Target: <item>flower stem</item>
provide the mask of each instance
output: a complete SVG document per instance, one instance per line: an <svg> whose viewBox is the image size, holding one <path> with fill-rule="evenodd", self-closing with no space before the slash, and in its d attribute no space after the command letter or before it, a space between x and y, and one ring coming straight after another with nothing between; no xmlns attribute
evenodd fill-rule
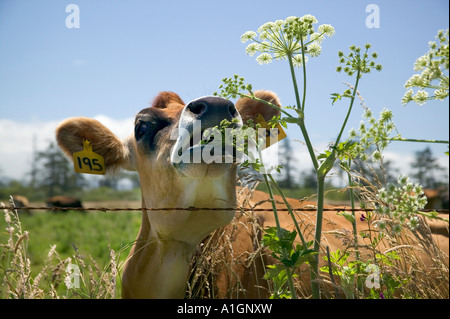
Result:
<svg viewBox="0 0 450 319"><path fill-rule="evenodd" d="M324 199L324 183L325 175L317 173L318 191L318 198L315 233L314 251L318 253L313 256L310 264L311 268L311 281L312 295L314 299L320 299L320 290L319 283L317 280L319 276L319 256L320 242L322 230L323 209ZM298 112L300 119L298 123L305 141L307 148L316 171L318 171L319 165L306 129L304 118L304 104L300 103L299 93L292 60L292 55L288 54L287 57L289 62L292 79L294 86L295 95L296 99ZM304 53L302 52L304 76L304 89L306 89L306 75ZM303 99L304 101L306 95L304 91Z"/></svg>
<svg viewBox="0 0 450 319"><path fill-rule="evenodd" d="M281 226L279 221L278 214L273 193L269 180L267 176L268 175L272 179L273 179L271 175L271 174L262 174L268 191L274 214L276 224L277 232L277 237L281 238ZM293 282L291 270L288 266L284 266L286 272L288 285L290 290L291 296L292 299L296 299L296 295L295 288ZM286 260L288 256L286 251L283 248L282 253L282 258ZM258 151L261 162L262 162L262 153L260 148L258 146Z"/></svg>
<svg viewBox="0 0 450 319"><path fill-rule="evenodd" d="M295 71L292 60L292 54L288 52L287 57L289 62L292 80L294 87L295 96L297 105L297 108L303 111L302 105L300 102L299 94L296 77L295 75Z"/></svg>
<svg viewBox="0 0 450 319"><path fill-rule="evenodd" d="M314 256L314 260L311 265L311 270L312 288L313 298L320 299L320 291L319 284L316 279L318 279L319 267L319 262L318 255L320 247L321 236L322 232L323 213L324 197L324 185L325 177L328 172L327 170L318 170L317 173L318 190L317 195L317 207L316 224L314 246L314 251L318 253ZM336 150L336 146L338 145L345 127L350 115L353 105L357 91L360 75L360 70L358 70L356 77L356 81L351 100L348 112L345 119L335 143L335 148L333 148L332 154L328 157L332 159L335 155Z"/></svg>
<svg viewBox="0 0 450 319"><path fill-rule="evenodd" d="M355 249L356 260L359 261L359 252L357 234L357 226L355 212L354 196L353 187L353 181L352 181L350 172L348 170L347 175L348 173L348 178L350 189L349 188L350 193L350 197L352 212L353 218L354 220L352 224L353 228L353 232ZM351 161L349 158L349 166L350 168Z"/></svg>
<svg viewBox="0 0 450 319"><path fill-rule="evenodd" d="M313 248L316 253L312 258L311 267L311 279L312 297L315 299L320 299L320 289L318 280L319 276L319 256L320 244L322 232L323 211L324 199L324 192L325 176L321 174L317 174L318 190L317 209L314 246Z"/></svg>
<svg viewBox="0 0 450 319"><path fill-rule="evenodd" d="M284 194L280 188L278 184L271 174L269 174L269 177L272 183L282 197L284 202L293 221L297 232L300 238L305 249L307 248L307 244L302 233L294 214L293 213L292 208Z"/></svg>
<svg viewBox="0 0 450 319"><path fill-rule="evenodd" d="M356 94L357 94L357 89L360 77L360 71L359 68L356 77L356 81L351 98L351 100L349 108L347 114L340 131L335 143L335 147L339 144L340 140L348 120L352 109ZM335 152L335 149L333 149L333 152Z"/></svg>
<svg viewBox="0 0 450 319"><path fill-rule="evenodd" d="M431 219L435 219L443 221L449 223L449 219L444 218L432 213L429 213L420 211L416 211L416 214L418 214Z"/></svg>
<svg viewBox="0 0 450 319"><path fill-rule="evenodd" d="M302 60L303 78L303 93L302 106L302 110L304 113L306 94L306 63L305 59L304 50L303 37L300 37L301 46L302 50Z"/></svg>
<svg viewBox="0 0 450 319"><path fill-rule="evenodd" d="M430 143L447 144L449 144L449 141L441 140L435 140L417 139L411 139L405 138L396 137L388 139L390 141L394 141L411 142L415 142Z"/></svg>
<svg viewBox="0 0 450 319"><path fill-rule="evenodd" d="M350 198L352 211L353 219L352 225L353 229L354 242L355 254L355 258L358 263L357 264L357 274L360 274L360 265L359 261L360 259L359 248L357 226L355 208L354 199L353 182L351 176L350 171L347 171L349 186ZM359 281L357 279L357 286L358 290L362 292L363 291L363 287L361 286ZM349 157L348 164L349 169L351 164L351 160Z"/></svg>
<svg viewBox="0 0 450 319"><path fill-rule="evenodd" d="M304 121L304 113L300 103L299 93L292 60L292 55L288 54L288 58L294 89L297 105L298 112L300 119L298 123L305 141L307 148L315 169L317 170L319 166L318 162L314 153L313 147L308 135ZM307 84L304 84L305 89Z"/></svg>

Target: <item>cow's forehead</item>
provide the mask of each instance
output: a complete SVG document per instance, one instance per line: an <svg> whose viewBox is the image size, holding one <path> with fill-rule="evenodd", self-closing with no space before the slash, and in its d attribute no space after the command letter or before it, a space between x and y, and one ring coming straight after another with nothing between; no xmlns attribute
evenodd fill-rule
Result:
<svg viewBox="0 0 450 319"><path fill-rule="evenodd" d="M153 119L157 119L161 118L175 120L179 117L185 105L179 104L173 104L168 107L161 109L163 108L150 107L142 109L136 116L135 121L136 122L139 120L148 121Z"/></svg>

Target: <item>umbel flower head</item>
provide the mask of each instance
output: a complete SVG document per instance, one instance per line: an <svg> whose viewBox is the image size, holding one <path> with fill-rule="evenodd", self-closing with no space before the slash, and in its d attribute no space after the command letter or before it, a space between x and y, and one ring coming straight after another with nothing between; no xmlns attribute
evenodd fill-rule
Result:
<svg viewBox="0 0 450 319"><path fill-rule="evenodd" d="M365 46L365 50L362 54L361 48L354 45L350 45L350 53L346 56L342 51L338 51L339 63L341 64L336 69L337 73L343 71L348 74L346 75L352 76L356 71L360 78L362 73L369 73L373 69L380 71L382 70L382 64L376 64L375 61L379 55L374 51L369 57L368 51L371 47L371 44L367 43Z"/></svg>
<svg viewBox="0 0 450 319"><path fill-rule="evenodd" d="M439 42L439 45L434 41L429 42L429 51L424 55L418 58L414 64L414 71L422 73L418 74L415 74L409 78L405 84L405 88L409 89L404 95L402 99L402 104L405 105L412 101L420 105L424 105L426 101L431 99L438 100L444 100L449 94L449 77L448 73L449 67L449 29L445 30L439 30L436 37ZM430 96L424 89L430 89L434 90L434 95ZM420 88L414 95L413 87Z"/></svg>
<svg viewBox="0 0 450 319"><path fill-rule="evenodd" d="M364 161L368 160L370 158L375 162L383 159L382 152L388 145L392 133L396 128L393 120L393 112L385 108L381 111L378 121L373 115L373 113L368 107L365 111L363 116L365 121L361 121L358 130L351 129L349 133L349 138L354 141L353 147L349 151L349 155L354 158L359 158Z"/></svg>
<svg viewBox="0 0 450 319"><path fill-rule="evenodd" d="M396 184L390 183L384 188L380 189L377 195L377 199L382 203L377 207L376 212L380 215L381 219L375 222L380 231L385 231L389 225L392 233L397 234L401 232L403 226L407 225L411 230L415 230L420 224L420 219L416 216L417 212L423 209L427 203L427 199L424 195L422 185L410 183L407 175L400 175Z"/></svg>
<svg viewBox="0 0 450 319"><path fill-rule="evenodd" d="M251 31L245 32L241 37L241 41L244 43L251 41L246 48L246 53L252 56L257 53L260 53L256 59L259 64L266 64L276 60L286 59L288 57L292 59L293 65L299 67L307 62L307 57L303 54L307 54L311 57L316 57L320 55L321 49L320 45L326 36L330 37L334 35L335 31L331 25L326 24L320 25L315 31L314 26L318 21L314 16L309 14L302 17L289 17L284 20L278 20L274 22L267 22L258 28L257 32Z"/></svg>

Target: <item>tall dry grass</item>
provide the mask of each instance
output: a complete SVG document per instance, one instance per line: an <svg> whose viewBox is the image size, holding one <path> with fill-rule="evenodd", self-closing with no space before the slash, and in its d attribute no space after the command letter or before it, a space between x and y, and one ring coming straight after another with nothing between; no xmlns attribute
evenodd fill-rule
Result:
<svg viewBox="0 0 450 319"><path fill-rule="evenodd" d="M111 249L108 261L102 267L90 256L85 256L74 246L74 254L67 258L61 258L55 245L50 247L46 260L39 271L32 271L28 245L31 235L22 227L18 211L3 208L6 224L7 240L0 244L0 298L26 299L45 298L116 298L120 296L118 289L123 262L119 262L120 255L126 248L117 252ZM255 212L241 211L229 226L217 230L200 244L191 262L191 271L187 283L186 298L267 298L275 292L273 283L263 279L270 261L270 251L261 245L263 230ZM394 237L384 236L382 244L374 245L377 235L374 229L370 230L371 236L360 243L358 249L365 252L361 261L376 263L380 270L382 282L381 290L386 298L427 298L445 299L449 298L449 279L448 256L439 248L431 235L431 231L424 217L421 226L416 232L408 232L400 236ZM376 298L382 296L364 287L359 287L357 283L368 276L364 273L354 273L349 279L336 274L345 272L354 260L350 258L343 264L329 262L330 271L322 271L319 278L324 298ZM299 297L310 298L310 283L307 278L308 268L306 264L296 272L295 284ZM350 232L335 232L344 245L342 250L352 256L355 252L354 241ZM70 264L79 268L79 288L67 288L74 284L73 272L69 268ZM248 249L244 251L237 251L232 243L243 242L245 238ZM322 256L326 256L326 246L323 246ZM248 290L248 281L255 289Z"/></svg>
<svg viewBox="0 0 450 319"><path fill-rule="evenodd" d="M53 299L68 298L87 298L91 299L108 298L116 298L116 285L120 267L118 263L119 257L114 250L110 249L109 261L102 267L91 257L83 256L74 245L74 256L63 259L58 254L56 245L51 246L41 269L36 273L32 271L28 248L28 243L30 239L29 232L23 229L17 210L6 209L2 202L3 209L6 226L7 238L6 242L0 244L1 253L0 258L0 298L19 299L32 299L49 298ZM15 205L11 200L11 206Z"/></svg>
<svg viewBox="0 0 450 319"><path fill-rule="evenodd" d="M360 255L360 261L355 261L356 249L352 232L341 229L322 235L341 241L340 255L349 254L345 262L330 261L323 267L318 280L321 286L322 298L394 298L449 299L449 265L448 252L443 251L433 237L426 217L421 217L420 227L415 231L405 230L402 234L395 236L386 234L380 235L379 231L371 226L374 219L367 223L367 228L359 229L368 235L364 238L359 238L358 250ZM267 266L275 260L270 258L270 251L261 245L261 237L264 231L254 212L240 212L229 226L216 230L213 234L203 241L191 263L191 272L188 282L186 298L241 298L245 297L256 298L266 298L274 294L275 287L272 282L262 279L269 270ZM298 296L302 298L311 298L309 271L308 265L304 265L297 270L294 281ZM365 281L371 273L366 269L368 265L376 265L379 271L380 287L376 290L366 286ZM252 249L244 252L236 250L234 243L243 240L242 231L249 235ZM328 260L325 237L321 249L321 259ZM297 215L301 228L311 226L301 220L303 216ZM246 281L250 281L258 289L250 289Z"/></svg>

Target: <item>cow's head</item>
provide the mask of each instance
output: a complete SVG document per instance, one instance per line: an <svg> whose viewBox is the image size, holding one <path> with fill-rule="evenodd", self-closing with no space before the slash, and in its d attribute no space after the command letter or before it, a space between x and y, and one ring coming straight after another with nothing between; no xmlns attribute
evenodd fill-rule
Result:
<svg viewBox="0 0 450 319"><path fill-rule="evenodd" d="M135 170L139 173L144 205L155 208L168 207L201 207L222 208L235 206L236 161L228 160L236 154L228 149L221 154L222 161L216 157L212 161L205 160L202 156L194 158L204 151L205 145L198 144L205 129L220 125L223 120L227 120L237 129L258 114L262 114L267 121L279 112L270 106L248 99L241 99L235 104L222 98L210 96L197 99L185 104L177 94L170 92L161 92L154 100L152 106L144 109L136 115L134 133L122 141L107 128L96 120L87 118L70 118L61 123L57 129L57 140L59 145L70 158L74 152L82 151L84 139L90 139L93 151L104 157L106 169L112 171L122 168L128 170ZM157 236L174 238L178 240L187 240L194 242L200 240L211 231L228 223L234 215L234 211L219 211L209 214L198 212L174 211L154 211L149 214L150 223ZM255 95L276 105L280 106L278 99L272 92L258 91ZM193 161L185 161L189 157Z"/></svg>

